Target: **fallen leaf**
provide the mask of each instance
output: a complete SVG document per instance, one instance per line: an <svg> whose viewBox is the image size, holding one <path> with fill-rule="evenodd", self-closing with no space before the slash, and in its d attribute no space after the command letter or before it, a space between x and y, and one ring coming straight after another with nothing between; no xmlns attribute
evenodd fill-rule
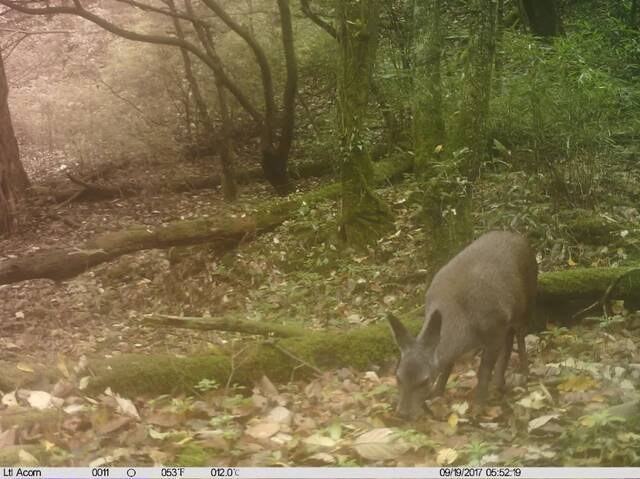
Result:
<svg viewBox="0 0 640 479"><path fill-rule="evenodd" d="M289 444L292 442L293 438L294 437L289 434L283 433L284 432L279 432L270 438L271 441L275 443L280 445Z"/></svg>
<svg viewBox="0 0 640 479"><path fill-rule="evenodd" d="M41 410L48 409L56 407L56 401L61 405L61 400L44 391L30 391L26 399L30 406L36 409Z"/></svg>
<svg viewBox="0 0 640 479"><path fill-rule="evenodd" d="M468 410L469 408L469 403L465 401L466 402L458 403L454 403L451 408L453 412L457 413L460 416L464 416Z"/></svg>
<svg viewBox="0 0 640 479"><path fill-rule="evenodd" d="M361 435L354 441L353 446L358 454L365 459L374 460L387 460L395 458L400 455L409 450L410 446L399 438L393 430L388 428L376 428Z"/></svg>
<svg viewBox="0 0 640 479"><path fill-rule="evenodd" d="M2 398L1 403L6 406L9 407L17 406L18 402L17 404L16 392L14 391L11 392L3 395Z"/></svg>
<svg viewBox="0 0 640 479"><path fill-rule="evenodd" d="M338 418L334 418L328 428L329 436L335 441L337 441L341 439L342 433L342 426L340 421Z"/></svg>
<svg viewBox="0 0 640 479"><path fill-rule="evenodd" d="M274 435L280 431L280 424L276 422L263 421L255 424L247 428L245 431L246 434L256 439L265 439L270 437Z"/></svg>
<svg viewBox="0 0 640 479"><path fill-rule="evenodd" d="M61 354L59 354L58 357L57 363L56 365L58 370L62 373L64 377L68 379L70 377L70 373L67 367L65 357Z"/></svg>
<svg viewBox="0 0 640 479"><path fill-rule="evenodd" d="M454 449L448 448L443 449L439 450L436 457L436 461L439 466L449 465L453 463L458 457L458 453Z"/></svg>
<svg viewBox="0 0 640 479"><path fill-rule="evenodd" d="M329 449L335 447L336 441L328 437L317 434L314 434L302 440L303 444L312 448L325 448Z"/></svg>
<svg viewBox="0 0 640 479"><path fill-rule="evenodd" d="M80 390L84 390L88 387L90 379L90 377L88 376L84 376L79 380L78 389Z"/></svg>
<svg viewBox="0 0 640 479"><path fill-rule="evenodd" d="M307 461L321 465L328 465L336 463L336 458L328 453L323 452L319 452L307 457Z"/></svg>
<svg viewBox="0 0 640 479"><path fill-rule="evenodd" d="M455 429L457 426L459 418L457 414L456 413L452 413L449 417L447 422L452 429Z"/></svg>
<svg viewBox="0 0 640 479"><path fill-rule="evenodd" d="M104 435L109 434L116 431L120 429L131 422L131 418L126 416L118 415L105 421L101 417L94 421L92 421L94 429L98 434Z"/></svg>
<svg viewBox="0 0 640 479"><path fill-rule="evenodd" d="M181 417L173 412L167 411L157 411L147 418L146 417L146 422L150 424L167 428L172 428L178 425L181 421Z"/></svg>
<svg viewBox="0 0 640 479"><path fill-rule="evenodd" d="M16 366L17 369L21 371L30 373L34 373L34 369L29 365L25 363L21 362L19 362Z"/></svg>
<svg viewBox="0 0 640 479"><path fill-rule="evenodd" d="M118 405L118 412L131 417L139 420L140 418L139 414L136 407L131 400L122 397L115 393L113 397L114 397Z"/></svg>
<svg viewBox="0 0 640 479"><path fill-rule="evenodd" d="M269 422L273 422L281 424L290 425L292 422L293 417L293 413L288 409L282 406L277 406L269 412L265 419Z"/></svg>
<svg viewBox="0 0 640 479"><path fill-rule="evenodd" d="M538 391L533 391L532 393L522 399L516 403L527 409L532 409L536 410L541 409L544 405L545 396L542 392Z"/></svg>
<svg viewBox="0 0 640 479"><path fill-rule="evenodd" d="M528 423L528 431L530 432L543 426L548 422L553 419L559 418L559 414L550 414L535 418Z"/></svg>
<svg viewBox="0 0 640 479"><path fill-rule="evenodd" d="M299 414L295 414L293 421L297 427L299 431L312 431L316 429L317 425L315 421L311 418Z"/></svg>
<svg viewBox="0 0 640 479"><path fill-rule="evenodd" d="M377 383L381 382L380 381L380 379L378 375L375 371L367 371L364 375L364 376L367 380Z"/></svg>
<svg viewBox="0 0 640 479"><path fill-rule="evenodd" d="M24 449L21 449L18 454L19 462L20 466L35 467L40 465L38 459Z"/></svg>
<svg viewBox="0 0 640 479"><path fill-rule="evenodd" d="M600 385L599 381L587 376L581 375L572 376L564 382L558 385L558 391L568 392L573 391L578 392L582 392L596 388Z"/></svg>

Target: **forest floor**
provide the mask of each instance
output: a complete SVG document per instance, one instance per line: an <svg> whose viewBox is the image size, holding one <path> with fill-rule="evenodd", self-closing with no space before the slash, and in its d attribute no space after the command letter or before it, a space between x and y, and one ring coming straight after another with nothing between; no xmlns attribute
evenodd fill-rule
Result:
<svg viewBox="0 0 640 479"><path fill-rule="evenodd" d="M62 465L172 464L187 465L442 465L446 464L521 465L639 465L640 439L637 427L640 381L640 316L617 304L614 317L590 319L570 328L550 324L546 331L527 336L531 374L526 388L512 386L504 398L494 397L483 416L472 418L469 407L479 358L467 357L456 366L444 397L429 402L427 416L412 424L400 423L391 415L395 389L392 364L371 365L370 371L327 371L312 381L273 385L266 376L252 391L208 380L196 386L197 395L122 398L109 390L89 398L73 383L40 390L0 391L0 448L18 448L21 464ZM216 345L230 343L241 353L246 337L237 334L153 328L140 322L149 313L195 316L230 316L257 321L299 321L311 329L334 327L352 328L383 320L387 311L401 312L421 305L425 287L415 274L424 262L424 247L429 235L421 226L420 189L410 180L378 190L396 214L396 230L365 252L347 251L334 241L336 203L303 205L292 220L219 258L203 246L146 251L126 256L63 283L38 280L0 287L0 358L27 372L33 363L56 365L64 375L86 357L109 357L127 352L184 354L201 353ZM534 175L515 172L487 172L477 188L475 222L479 231L508 227L527 233L536 247L542 270L591 265L634 264L639 256L640 221L634 187L639 179L624 171L607 173L608 183L595 184L572 204L558 205ZM223 202L219 191L167 192L95 203L70 203L59 208L37 204L24 214L19 235L0 239L0 260L60 245L74 246L98 233L141 224L153 226L177 219L250 214L274 199L266 184L256 183L242 188L242 199L233 206ZM209 170L208 163L175 164L153 161L119 166L113 175L143 183L158 183ZM27 410L64 410L63 418L50 427L40 423L10 427L3 421L19 407ZM59 181L58 163L30 166L40 182ZM305 180L298 185L302 192L316 187L323 180ZM599 233L578 237L585 224Z"/></svg>

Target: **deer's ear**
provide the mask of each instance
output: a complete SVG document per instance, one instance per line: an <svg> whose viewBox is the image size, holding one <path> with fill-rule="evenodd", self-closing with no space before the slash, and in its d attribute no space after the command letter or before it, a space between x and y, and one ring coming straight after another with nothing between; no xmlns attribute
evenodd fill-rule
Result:
<svg viewBox="0 0 640 479"><path fill-rule="evenodd" d="M440 343L441 337L442 317L440 312L437 309L432 312L430 317L421 331L418 336L417 339L425 348L432 349L436 347Z"/></svg>
<svg viewBox="0 0 640 479"><path fill-rule="evenodd" d="M390 313L387 314L387 319L390 325L395 341L399 347L402 352L409 347L414 341L410 334L400 320Z"/></svg>

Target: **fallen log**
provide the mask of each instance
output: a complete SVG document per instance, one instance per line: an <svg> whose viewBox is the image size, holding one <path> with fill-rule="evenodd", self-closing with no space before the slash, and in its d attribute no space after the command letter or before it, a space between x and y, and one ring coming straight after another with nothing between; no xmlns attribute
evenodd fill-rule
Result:
<svg viewBox="0 0 640 479"><path fill-rule="evenodd" d="M178 391L190 391L203 379L212 379L221 384L238 384L248 386L265 374L274 382L284 382L309 378L317 374L318 370L327 371L343 367L351 367L361 370L385 364L397 356L397 347L393 341L388 327L385 322L344 331L322 332L308 331L305 335L273 340L249 342L240 354L227 348L219 348L202 355L183 357L161 354L156 355L128 354L91 362L89 366L92 374L87 392L98 393L109 387L114 391L129 395L144 393L149 394L159 394ZM414 334L419 330L421 320L405 321Z"/></svg>
<svg viewBox="0 0 640 479"><path fill-rule="evenodd" d="M324 176L334 171L336 165L334 161L325 160L316 162L308 162L292 165L289 172L290 178L294 180ZM190 191L202 189L212 189L222 186L222 175L213 175L208 177L196 177L183 180L169 189L176 192ZM239 185L249 184L260 181L265 181L263 168L254 168L236 173L235 181Z"/></svg>
<svg viewBox="0 0 640 479"><path fill-rule="evenodd" d="M623 277L609 294L609 300L622 300L635 302L640 300L640 272L634 275L634 270L638 268L630 265L629 267L593 268L574 268L560 271L543 273L539 277L539 299L544 302L553 303L571 300L579 300L596 301L603 297L608 288L622 277Z"/></svg>
<svg viewBox="0 0 640 479"><path fill-rule="evenodd" d="M250 385L265 374L275 382L284 382L311 377L319 371L326 371L342 367L366 369L376 365L382 365L396 357L397 349L385 321L348 330L317 331L307 330L302 334L293 334L289 337L242 342L244 349L230 346L217 347L197 356L186 356L167 354L126 354L90 360L86 373L79 373L90 377L87 394L98 394L108 387L124 395L147 394L158 394L180 391L191 391L203 379L212 379L221 384L231 384ZM32 372L28 374L3 376L1 386L6 390L53 383L63 375L55 366L29 365ZM422 322L415 311L402 318L412 332L417 334ZM2 362L3 371L19 371L18 366L7 362Z"/></svg>
<svg viewBox="0 0 640 479"><path fill-rule="evenodd" d="M9 284L31 279L44 278L58 281L70 278L82 273L93 267L121 256L137 251L209 243L218 251L223 252L232 249L247 238L272 230L283 222L305 202L313 204L318 201L336 198L340 192L340 184L334 183L309 193L288 198L256 212L253 218L240 218L234 217L177 221L155 228L142 226L120 231L107 233L96 237L75 248L61 248L39 252L25 257L5 260L0 262L0 285ZM393 181L411 168L411 158L397 157L376 164L374 182L378 185Z"/></svg>
<svg viewBox="0 0 640 479"><path fill-rule="evenodd" d="M149 185L118 184L110 186L98 184L94 182L81 179L71 174L66 174L70 181L79 187L55 188L39 185L33 185L29 190L35 196L51 198L55 203L62 204L84 201L99 201L136 196L150 189ZM170 191L177 192L195 191L205 189L214 189L222 186L223 180L222 176L218 174L206 176L196 176L180 180L174 184L158 186L158 190L164 188ZM336 166L333 161L324 160L317 162L309 162L293 165L290 169L290 178L297 180L308 178L324 176L332 172ZM235 178L238 185L244 185L264 180L264 173L262 168L253 168L237 173Z"/></svg>
<svg viewBox="0 0 640 479"><path fill-rule="evenodd" d="M640 301L640 271L634 275L637 266L629 266L625 267L611 267L575 268L558 271L540 273L538 277L538 302L544 304L555 304L567 301L595 301L601 299L609 287L617 281L620 277L625 276L615 286L609 294L608 299L613 300ZM417 271L394 281L402 284L407 282L414 284L426 280L429 272L423 271Z"/></svg>
<svg viewBox="0 0 640 479"><path fill-rule="evenodd" d="M144 323L152 326L167 326L179 328L205 331L214 330L245 333L246 334L282 337L292 337L304 335L307 330L299 325L289 324L285 325L266 322L261 322L236 319L225 317L220 318L210 317L191 317L153 314L146 316L143 320Z"/></svg>

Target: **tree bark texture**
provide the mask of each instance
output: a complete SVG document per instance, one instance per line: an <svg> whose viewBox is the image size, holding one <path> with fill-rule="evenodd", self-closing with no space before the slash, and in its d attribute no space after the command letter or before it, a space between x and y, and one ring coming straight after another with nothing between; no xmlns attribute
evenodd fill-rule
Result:
<svg viewBox="0 0 640 479"><path fill-rule="evenodd" d="M338 106L341 141L341 173L342 193L341 216L341 233L346 242L358 247L378 238L390 222L391 215L389 209L374 192L372 188L373 170L370 151L370 143L367 137L364 121L366 116L371 88L371 77L374 64L377 45L377 23L378 9L376 0L346 0L338 3L337 10L338 25L337 36L339 44L338 86Z"/></svg>
<svg viewBox="0 0 640 479"><path fill-rule="evenodd" d="M235 172L235 163L232 134L233 126L229 112L229 107L223 82L221 76L215 71L213 71L218 99L218 106L220 111L221 127L222 132L219 142L219 155L222 173L222 182L223 197L228 201L234 201L238 195L238 184ZM193 26L200 41L208 55L213 58L219 59L211 34L206 28L194 21ZM203 118L210 137L209 142L211 141L214 133L213 124L206 108L206 104L202 104L207 117ZM187 13L194 18L194 11L190 0L185 0L185 6Z"/></svg>
<svg viewBox="0 0 640 479"><path fill-rule="evenodd" d="M25 190L29 187L29 181L19 157L19 151L12 124L8 101L8 84L3 59L0 51L0 234L14 232L17 226L15 216L17 203L24 194Z"/></svg>

